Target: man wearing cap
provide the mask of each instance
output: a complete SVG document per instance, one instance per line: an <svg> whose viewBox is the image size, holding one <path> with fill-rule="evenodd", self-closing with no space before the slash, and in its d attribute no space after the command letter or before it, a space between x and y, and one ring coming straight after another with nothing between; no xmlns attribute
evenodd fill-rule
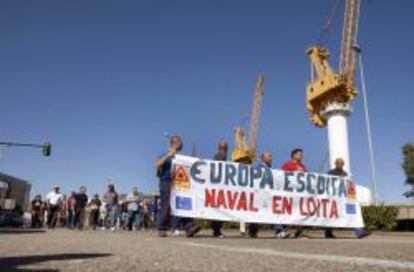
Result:
<svg viewBox="0 0 414 272"><path fill-rule="evenodd" d="M55 185L52 191L47 194L46 197L47 210L48 210L47 218L47 222L48 228L53 228L56 226L57 220L57 215L59 211L60 207L61 204L63 200L63 196L60 192L60 190L59 186Z"/></svg>

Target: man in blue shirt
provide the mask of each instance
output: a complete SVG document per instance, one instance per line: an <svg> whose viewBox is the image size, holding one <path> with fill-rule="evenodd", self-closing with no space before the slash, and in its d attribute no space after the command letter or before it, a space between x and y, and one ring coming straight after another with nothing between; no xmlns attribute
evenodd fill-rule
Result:
<svg viewBox="0 0 414 272"><path fill-rule="evenodd" d="M167 233L170 223L170 198L171 188L173 177L172 170L172 161L176 153L180 152L183 148L183 144L182 139L178 136L172 136L170 139L170 148L168 152L157 160L155 164L157 171L157 175L159 179L160 201L160 209L158 213L157 226L158 231L160 237L166 237ZM186 237L191 237L201 230L199 226L194 226L191 219L186 219L184 228L186 232Z"/></svg>
<svg viewBox="0 0 414 272"><path fill-rule="evenodd" d="M253 167L257 169L264 168L271 168L272 164L272 155L271 153L266 151L261 154L261 161L259 162L254 166ZM248 227L248 233L249 237L253 238L257 238L259 230L259 224L254 223L250 223Z"/></svg>

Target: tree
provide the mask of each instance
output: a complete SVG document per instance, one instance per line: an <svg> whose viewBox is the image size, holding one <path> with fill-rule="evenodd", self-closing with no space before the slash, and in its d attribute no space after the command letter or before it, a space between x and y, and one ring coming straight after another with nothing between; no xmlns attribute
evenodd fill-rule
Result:
<svg viewBox="0 0 414 272"><path fill-rule="evenodd" d="M402 147L403 159L402 167L405 173L406 177L405 184L413 186L412 187L412 189L404 194L407 197L414 197L414 144L412 143L407 143Z"/></svg>

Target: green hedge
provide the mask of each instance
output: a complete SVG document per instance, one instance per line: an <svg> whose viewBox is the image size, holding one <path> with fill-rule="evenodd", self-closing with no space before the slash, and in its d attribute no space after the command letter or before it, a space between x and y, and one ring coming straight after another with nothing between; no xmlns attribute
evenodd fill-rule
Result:
<svg viewBox="0 0 414 272"><path fill-rule="evenodd" d="M397 225L397 220L398 208L394 206L386 206L381 205L377 206L368 206L362 207L362 211L365 225L367 230L374 230L391 231L396 229Z"/></svg>

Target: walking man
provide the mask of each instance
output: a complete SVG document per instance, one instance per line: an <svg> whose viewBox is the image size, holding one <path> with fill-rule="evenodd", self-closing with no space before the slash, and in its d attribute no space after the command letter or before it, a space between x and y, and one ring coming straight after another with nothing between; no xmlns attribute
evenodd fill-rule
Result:
<svg viewBox="0 0 414 272"><path fill-rule="evenodd" d="M217 152L214 156L214 160L219 161L227 161L228 157L228 143L223 141L218 144L218 150ZM217 238L224 238L224 236L222 232L222 221L215 220L211 222L211 227L213 231L213 236Z"/></svg>
<svg viewBox="0 0 414 272"><path fill-rule="evenodd" d="M262 160L254 166L257 169L263 168L261 169L266 169L270 170L270 169L272 166L272 161L273 161L271 152L267 151L266 151L262 153L260 159ZM253 238L257 238L258 236L259 228L259 224L255 223L250 223L248 226L248 233L249 237ZM266 173L266 171L262 171L265 173Z"/></svg>
<svg viewBox="0 0 414 272"><path fill-rule="evenodd" d="M299 148L297 148L291 151L291 159L282 166L282 170L289 172L307 172L307 167L303 164L302 159L303 161L303 150ZM285 225L276 225L275 227L277 236L278 234L282 235L283 236L288 234L286 232L287 228ZM303 233L303 228L298 228L295 233L295 238L299 238Z"/></svg>
<svg viewBox="0 0 414 272"><path fill-rule="evenodd" d="M106 208L108 215L109 213L111 231L115 231L116 229L117 222L118 216L118 195L113 184L109 184L108 187L107 191L104 196L104 201L106 204Z"/></svg>
<svg viewBox="0 0 414 272"><path fill-rule="evenodd" d="M100 212L100 208L102 204L99 198L99 194L95 194L91 200L89 205L90 211L90 224L93 230L96 230L98 224Z"/></svg>
<svg viewBox="0 0 414 272"><path fill-rule="evenodd" d="M331 169L328 173L330 175L342 177L344 177L348 176L348 174L344 169L345 161L341 158L337 158L335 161L335 168ZM361 239L369 235L369 233L362 228L355 228L354 231L357 238ZM331 228L326 228L325 231L325 238L329 239L336 238L334 234L333 233L333 229Z"/></svg>
<svg viewBox="0 0 414 272"><path fill-rule="evenodd" d="M73 190L70 195L66 200L65 202L66 210L66 227L70 229L73 229L75 226L75 218L76 200L76 194Z"/></svg>
<svg viewBox="0 0 414 272"><path fill-rule="evenodd" d="M81 186L79 190L79 193L75 195L76 200L75 211L75 223L78 229L80 230L83 228L85 215L85 208L88 202L88 197L86 193L86 188L85 186Z"/></svg>
<svg viewBox="0 0 414 272"><path fill-rule="evenodd" d="M136 227L136 223L140 206L140 202L139 195L137 187L133 187L132 192L128 195L126 200L127 204L128 218L127 227L130 232L133 228L133 226Z"/></svg>
<svg viewBox="0 0 414 272"><path fill-rule="evenodd" d="M48 228L55 228L56 226L58 214L61 205L63 200L63 196L60 192L60 189L58 185L54 186L53 191L49 192L46 197L47 211L47 222Z"/></svg>
<svg viewBox="0 0 414 272"><path fill-rule="evenodd" d="M182 150L183 146L182 139L178 136L172 136L170 139L170 148L168 152L161 156L159 158L156 162L155 165L157 172L157 176L159 179L160 201L160 209L158 214L157 227L160 237L166 237L170 222L170 199L171 187L173 178L172 171L172 161L175 155ZM200 227L194 225L192 219L186 219L184 227L187 237L191 237L200 231Z"/></svg>

